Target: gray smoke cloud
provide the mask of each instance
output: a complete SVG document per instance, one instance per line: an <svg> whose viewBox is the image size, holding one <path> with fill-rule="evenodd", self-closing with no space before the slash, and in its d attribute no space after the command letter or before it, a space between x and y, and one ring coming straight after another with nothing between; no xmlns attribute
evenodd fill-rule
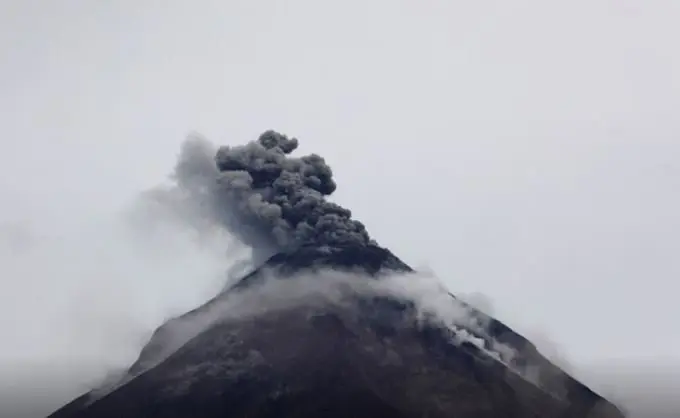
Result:
<svg viewBox="0 0 680 418"><path fill-rule="evenodd" d="M222 225L256 252L254 256L276 252L289 252L305 245L313 245L328 252L341 247L374 244L362 223L352 219L351 211L326 199L337 189L331 168L320 155L312 154L294 158L290 155L298 146L298 140L270 130L265 132L256 140L240 146L224 146L217 148L204 138L193 134L183 144L173 177L181 190L182 198L191 199L210 216L220 221Z"/></svg>

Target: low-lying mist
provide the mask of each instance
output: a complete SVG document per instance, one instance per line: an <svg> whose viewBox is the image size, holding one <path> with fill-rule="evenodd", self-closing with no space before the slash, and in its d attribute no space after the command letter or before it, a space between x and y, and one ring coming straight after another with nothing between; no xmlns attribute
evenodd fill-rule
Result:
<svg viewBox="0 0 680 418"><path fill-rule="evenodd" d="M183 313L203 303L226 285L229 266L239 266L248 253L220 229L197 229L187 210L180 217L169 208L154 204L140 195L129 204L108 213L73 213L61 218L51 214L48 207L32 211L36 216L4 210L0 235L0 328L2 334L0 348L0 406L37 396L41 399L30 406L37 416L42 416L84 391L93 387L109 372L129 366L135 359L155 328L169 318Z"/></svg>

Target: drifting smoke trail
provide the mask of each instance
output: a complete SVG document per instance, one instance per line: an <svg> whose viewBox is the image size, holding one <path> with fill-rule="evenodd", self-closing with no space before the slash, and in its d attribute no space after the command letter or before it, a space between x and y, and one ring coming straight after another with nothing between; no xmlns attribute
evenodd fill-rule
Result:
<svg viewBox="0 0 680 418"><path fill-rule="evenodd" d="M327 251L349 245L368 245L372 242L363 224L351 218L351 211L325 199L336 190L331 169L321 156L313 154L296 158L288 155L298 147L298 140L272 131L267 131L256 140L242 146L224 146L216 149L207 141L199 137L190 137L183 146L174 175L178 185L189 197L207 207L210 215L220 220L224 226L247 245L262 253L281 252L290 252L304 245L312 245Z"/></svg>

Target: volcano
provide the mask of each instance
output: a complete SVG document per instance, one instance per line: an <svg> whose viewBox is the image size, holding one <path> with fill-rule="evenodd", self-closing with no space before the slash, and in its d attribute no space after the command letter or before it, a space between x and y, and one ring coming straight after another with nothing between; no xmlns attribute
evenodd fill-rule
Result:
<svg viewBox="0 0 680 418"><path fill-rule="evenodd" d="M370 238L361 224L351 220L348 212L321 199L335 188L320 156L290 162L285 156L296 147L296 141L268 132L247 147L218 151L217 171L186 169L193 179L213 179L227 172L236 172L226 182L228 190L194 187L198 182L183 182L185 188L193 188L192 201L203 201L202 208L229 207L230 215L213 216L236 233L260 234L257 243L268 242L278 250L258 267L237 280L199 308L166 322L156 330L135 363L121 376L80 397L53 413L50 418L144 417L149 418L310 417L419 417L498 418L502 417L623 418L619 409L543 357L532 343L502 323L442 290L448 304L466 307L469 322L452 327L433 316L423 315L417 302L404 293L374 290L396 275L407 281L420 279L412 268ZM208 155L194 145L192 155ZM182 167L187 168L187 160L180 158Z"/></svg>

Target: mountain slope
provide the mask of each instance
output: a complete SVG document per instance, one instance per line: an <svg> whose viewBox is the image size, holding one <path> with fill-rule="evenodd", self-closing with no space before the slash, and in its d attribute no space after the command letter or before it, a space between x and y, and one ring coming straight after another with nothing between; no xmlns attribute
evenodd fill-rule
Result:
<svg viewBox="0 0 680 418"><path fill-rule="evenodd" d="M330 251L311 246L273 256L267 263L203 306L169 322L157 330L126 378L111 387L84 395L53 414L52 418L122 417L349 417L559 417L618 418L623 416L618 409L542 357L528 341L501 323L476 311L478 316L489 320L485 331L471 330L487 342L502 341L516 349L518 354L510 365L499 361L475 344L454 344L451 329L419 319L413 303L406 299L341 290L342 296L333 298L301 297L293 303L275 303L282 299L274 293L268 300L256 292L242 303L247 307L237 315L216 316L210 313L231 295L257 288L265 279L274 276L282 280L291 280L290 288L303 287L293 278L303 273L318 281L331 280L328 269L352 271L357 280L381 280L380 276L394 272L409 273L411 269L387 250L374 245L337 247ZM527 380L522 370L534 370L536 378Z"/></svg>

